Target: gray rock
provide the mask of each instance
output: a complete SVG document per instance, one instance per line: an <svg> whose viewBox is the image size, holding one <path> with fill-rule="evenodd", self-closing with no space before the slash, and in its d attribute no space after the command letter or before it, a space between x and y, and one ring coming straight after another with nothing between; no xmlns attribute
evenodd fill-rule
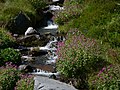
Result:
<svg viewBox="0 0 120 90"><path fill-rule="evenodd" d="M19 34L24 34L24 33L27 29L28 27L32 26L32 21L30 19L25 13L21 12L15 17L15 18L8 22L9 23L5 26L14 34L14 33Z"/></svg>
<svg viewBox="0 0 120 90"><path fill-rule="evenodd" d="M20 65L18 68L18 70L28 73L26 72L32 72L33 70L33 68L31 66L27 65Z"/></svg>
<svg viewBox="0 0 120 90"><path fill-rule="evenodd" d="M62 82L56 80L50 79L47 77L37 76L33 79L35 80L34 86L34 90L78 90L76 89L72 86Z"/></svg>
<svg viewBox="0 0 120 90"><path fill-rule="evenodd" d="M63 4L65 0L52 0L51 6L52 5L58 5L63 6Z"/></svg>
<svg viewBox="0 0 120 90"><path fill-rule="evenodd" d="M30 27L26 30L25 35L26 36L27 35L38 34L36 30L34 29L32 28L34 27Z"/></svg>
<svg viewBox="0 0 120 90"><path fill-rule="evenodd" d="M39 35L29 35L25 36L17 38L17 43L18 41L19 45L31 46L35 45L36 46L40 44L41 42Z"/></svg>
<svg viewBox="0 0 120 90"><path fill-rule="evenodd" d="M31 62L35 61L35 57L27 56L23 56L20 58L24 61Z"/></svg>
<svg viewBox="0 0 120 90"><path fill-rule="evenodd" d="M64 10L64 7L60 7L59 5L50 5L49 8L49 10L54 11L60 10Z"/></svg>
<svg viewBox="0 0 120 90"><path fill-rule="evenodd" d="M27 35L29 36L24 36L17 39L21 42L30 42L36 40L40 38L39 35Z"/></svg>
<svg viewBox="0 0 120 90"><path fill-rule="evenodd" d="M24 69L28 66L26 65L20 65L18 68L18 70L23 71L21 70L26 70Z"/></svg>

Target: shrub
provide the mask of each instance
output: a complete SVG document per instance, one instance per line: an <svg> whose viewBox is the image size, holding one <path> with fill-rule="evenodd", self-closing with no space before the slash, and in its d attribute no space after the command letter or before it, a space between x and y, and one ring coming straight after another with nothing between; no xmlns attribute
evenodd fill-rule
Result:
<svg viewBox="0 0 120 90"><path fill-rule="evenodd" d="M13 89L18 90L34 90L34 83L33 76L29 75L22 75L21 78L17 83L15 88Z"/></svg>
<svg viewBox="0 0 120 90"><path fill-rule="evenodd" d="M56 16L55 21L59 24L64 24L64 23L69 21L74 18L79 17L79 16L81 12L81 7L79 3L80 2L74 1L66 1L64 5L65 6L65 10L58 12Z"/></svg>
<svg viewBox="0 0 120 90"><path fill-rule="evenodd" d="M12 63L16 64L20 63L21 58L20 57L20 53L17 51L11 48L8 48L1 50L0 57L1 61L0 65L3 65L7 62L14 62Z"/></svg>
<svg viewBox="0 0 120 90"><path fill-rule="evenodd" d="M39 8L43 8L47 5L46 4L45 0L29 0L29 1L35 9Z"/></svg>
<svg viewBox="0 0 120 90"><path fill-rule="evenodd" d="M100 49L97 44L95 40L90 40L92 39L87 38L82 34L80 34L80 32L76 30L76 32L69 32L72 34L68 34L68 40L64 43L66 44L60 43L58 43L59 48L58 49L58 57L59 57L57 61L57 70L62 74L69 78L73 78L80 79L81 83L80 81L80 87L78 88L87 88L87 85L88 73L91 73L93 70L93 64L94 66L97 62L104 61L103 57L100 54ZM63 47L60 47L61 46Z"/></svg>
<svg viewBox="0 0 120 90"><path fill-rule="evenodd" d="M17 70L17 66L12 64L12 62L8 62L7 61L6 66L2 67L4 66L0 67L0 90L33 90L34 88L34 83L33 76L29 75L25 74L27 75L23 74Z"/></svg>
<svg viewBox="0 0 120 90"><path fill-rule="evenodd" d="M2 28L0 28L0 48L5 48L13 46L15 42L14 38L13 38L9 32Z"/></svg>
<svg viewBox="0 0 120 90"><path fill-rule="evenodd" d="M6 66L4 67L0 67L0 90L14 90L14 88L16 84L16 83L18 80L19 79L20 79L18 70L17 70L15 65L12 65L12 63L6 63Z"/></svg>
<svg viewBox="0 0 120 90"><path fill-rule="evenodd" d="M92 89L97 90L119 90L120 86L120 73L119 75L120 71L120 65L110 65L106 67L103 67L99 72L94 78L92 81L91 85L93 86L91 86L92 88L90 89L94 90Z"/></svg>

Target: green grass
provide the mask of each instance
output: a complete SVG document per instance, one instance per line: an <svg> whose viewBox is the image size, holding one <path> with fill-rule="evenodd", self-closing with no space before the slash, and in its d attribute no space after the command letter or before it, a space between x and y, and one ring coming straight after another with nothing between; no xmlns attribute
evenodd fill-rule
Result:
<svg viewBox="0 0 120 90"><path fill-rule="evenodd" d="M0 49L3 48L7 48L13 46L15 44L15 40L8 31L3 28L0 28Z"/></svg>
<svg viewBox="0 0 120 90"><path fill-rule="evenodd" d="M31 4L26 0L9 0L11 1L7 0L6 2L2 3L0 3L1 4L0 9L1 9L0 12L0 21L6 21L6 22L11 19L15 17L13 16L15 16L21 11L28 13L35 14L35 10Z"/></svg>
<svg viewBox="0 0 120 90"><path fill-rule="evenodd" d="M79 17L71 19L69 19L69 21L64 23L64 25L60 25L59 30L63 32L67 32L72 29L74 28L78 28L76 29L79 30L87 37L95 39L102 43L102 47L106 47L107 49L104 55L102 56L107 57L107 58L110 63L119 63L120 61L119 56L120 58L120 22L119 24L120 18L120 8L119 1L115 0L102 0L98 1L94 0L89 1L85 0L82 10L82 11ZM113 53L110 53L110 49L111 51Z"/></svg>
<svg viewBox="0 0 120 90"><path fill-rule="evenodd" d="M84 34L86 38L89 38L97 41L101 44L100 45L99 47L102 53L98 54L98 56L101 55L101 57L107 61L108 63L113 64L115 65L120 64L120 0L76 0L81 2L77 2L73 0L71 0L71 2L66 1L64 5L64 6L66 10L63 11L57 14L58 15L55 21L60 25L60 26L59 30L66 33L67 32L72 29L76 28ZM1 0L0 2L0 17L0 21L4 21L6 22L8 21L19 13L19 11L22 11L30 15L32 14L35 15L35 7L39 6L38 5L36 2L40 0L35 0L35 3L34 1L32 2L37 4L35 6L27 0ZM3 48L9 47L12 41L13 43L14 41L10 35L10 34L6 32L2 27L0 30L0 45L4 47ZM94 78L97 72L98 71L94 71L92 76L90 73L89 79ZM103 61L96 63L98 65L103 65L103 63ZM98 66L94 68L98 69L100 67ZM103 66L107 66L107 64L106 64ZM1 1L5 1L3 2L1 2ZM92 51L91 54L93 53Z"/></svg>
<svg viewBox="0 0 120 90"><path fill-rule="evenodd" d="M58 19L55 19L60 21L56 22L60 25L59 30L62 32L68 32L71 30L76 28L86 36L86 38L89 38L97 40L100 44L100 50L102 53L100 54L102 58L103 58L109 63L115 65L119 65L120 63L120 1L118 0L83 0L83 3L78 5L80 5L81 6L81 10L80 14L76 17L70 18L72 17L73 14L72 13L71 14L72 10L68 13L71 15L71 17L68 17L67 19L61 15L59 15ZM90 73L88 79L93 79L98 72L99 71L93 71L91 75ZM97 63L98 66L95 67L96 69L100 68L99 65L103 65L103 63L103 61ZM106 64L103 66L107 66L107 64ZM80 10L76 10L74 11L79 11ZM69 6L71 5L69 2ZM92 83L90 82L89 82L90 84ZM80 8L75 8L78 9ZM90 52L93 53L95 52ZM119 77L118 80L120 79ZM68 4L64 4L66 5ZM64 6L66 7L68 6ZM80 12L76 12L78 13ZM93 66L95 66L94 64ZM119 74L118 72L117 74ZM91 90L93 90L92 88ZM71 36L72 38L72 35Z"/></svg>
<svg viewBox="0 0 120 90"><path fill-rule="evenodd" d="M120 5L117 3L120 3L116 0L102 0L98 1L94 0L90 0L92 1L87 2L82 9L82 11L79 17L71 19L70 18L68 22L67 23L66 21L64 25L61 25L59 29L62 31L66 32L70 30L70 28L77 28L85 34L86 36L102 40L103 42L107 42L108 43L113 47L120 47L120 22L119 24L120 18Z"/></svg>

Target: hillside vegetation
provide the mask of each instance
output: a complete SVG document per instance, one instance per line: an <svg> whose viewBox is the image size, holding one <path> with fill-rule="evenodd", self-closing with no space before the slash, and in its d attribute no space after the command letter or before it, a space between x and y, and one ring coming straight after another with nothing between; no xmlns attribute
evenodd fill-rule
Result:
<svg viewBox="0 0 120 90"><path fill-rule="evenodd" d="M69 8L67 4L70 2L66 2L66 4L68 8L67 11L71 6L74 7L70 9L68 14L66 11L63 11L64 14L60 17L62 21L62 23L64 23L64 25L61 25L60 30L65 31L65 32L70 30L70 28L77 28L85 34L86 36L94 38L101 40L103 41L101 42L106 42L110 44L113 47L120 47L120 22L119 24L120 18L120 1L118 0L86 0L78 0L76 2L72 0L71 0L72 6L70 3ZM73 5L76 3L82 8L75 8L77 7ZM73 11L80 14L75 17L74 13L71 12ZM61 24L59 18L56 21L60 24ZM78 2L79 1L81 1L81 3ZM72 17L73 18L71 21L71 18ZM71 16L70 18L69 16L71 15ZM63 20L64 18L64 21Z"/></svg>
<svg viewBox="0 0 120 90"><path fill-rule="evenodd" d="M33 79L34 77L30 75L28 75L22 72L18 71L18 66L21 62L21 53L13 48L16 44L16 40L15 39L12 35L10 31L6 28L5 28L9 21L13 20L21 11L30 18L32 22L38 17L36 14L36 9L38 8L42 8L47 4L43 1L45 0L0 0L0 90L33 90L34 86L34 81Z"/></svg>
<svg viewBox="0 0 120 90"><path fill-rule="evenodd" d="M115 90L119 89L120 71L119 67L120 65L120 1L118 0L69 0L64 3L64 5L66 8L65 10L60 12L57 16L55 20L60 26L59 29L62 33L63 32L67 33L66 39L67 38L66 42L63 44L60 43L58 54L60 56L57 63L57 70L61 72L65 77L67 81L72 81L73 85L75 86L81 90L85 89L94 90Z"/></svg>
<svg viewBox="0 0 120 90"><path fill-rule="evenodd" d="M17 16L20 12L20 11L24 12L27 16L30 16L28 17L32 20L34 16L34 18L35 20L37 16L36 13L36 9L39 8L44 8L42 7L46 6L46 2L43 0L0 0L0 26L4 27L11 19L15 18L15 16Z"/></svg>
<svg viewBox="0 0 120 90"><path fill-rule="evenodd" d="M81 90L119 90L120 88L120 0L65 0L64 6L65 10L56 13L55 18L55 22L58 23L60 31L66 33L66 41L64 42L59 42L58 44L58 48L57 52L58 54L58 58L56 63L57 71L59 71L63 76L61 80L68 83L72 83L75 87ZM19 72L17 72L16 66L11 65L11 63L5 63L10 61L14 63L15 64L20 61L19 56L20 58L20 53L12 48L15 44L16 42L9 31L10 30L6 30L4 26L21 11L23 12L34 20L39 18L36 14L36 9L38 8L42 8L47 5L46 4L43 0L0 0L0 60L1 62L0 66L4 65L4 66L0 68L1 73L0 74L0 89L3 90L8 89L13 90L13 87L14 88L18 90L22 90L21 88L25 88L23 90L27 87L30 90L34 89L33 88L33 78L31 78L32 80L30 84L29 79L26 82L26 80L27 76L23 81L21 76L20 78ZM14 84L13 85L10 83L14 82ZM11 71L15 72L17 73L12 73ZM30 17L33 16L34 18ZM9 76L12 75L13 77ZM30 87L28 87L29 84ZM10 69L8 68L11 67ZM11 77L10 79L8 78Z"/></svg>

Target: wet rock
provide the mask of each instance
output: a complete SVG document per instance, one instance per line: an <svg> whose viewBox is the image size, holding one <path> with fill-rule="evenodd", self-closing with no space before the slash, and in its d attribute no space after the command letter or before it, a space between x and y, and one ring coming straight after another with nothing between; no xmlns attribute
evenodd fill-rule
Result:
<svg viewBox="0 0 120 90"><path fill-rule="evenodd" d="M32 72L33 70L33 68L31 66L27 65L20 65L18 68L18 70L28 73L26 72Z"/></svg>
<svg viewBox="0 0 120 90"><path fill-rule="evenodd" d="M64 7L62 7L58 5L50 5L49 8L49 10L53 11L60 10L64 10Z"/></svg>
<svg viewBox="0 0 120 90"><path fill-rule="evenodd" d="M30 47L30 52L29 53L33 56L39 56L48 54L49 53L45 50L40 50L40 47Z"/></svg>
<svg viewBox="0 0 120 90"><path fill-rule="evenodd" d="M37 8L36 11L36 20L35 27L37 28L43 26L44 25L43 21L44 23L44 13L42 9L41 8Z"/></svg>
<svg viewBox="0 0 120 90"><path fill-rule="evenodd" d="M32 56L38 56L45 55L49 52L42 50L38 51L37 53L37 51L33 51L32 54Z"/></svg>
<svg viewBox="0 0 120 90"><path fill-rule="evenodd" d="M44 12L43 16L44 15L43 20L41 20L40 27L44 27L49 25L48 24L47 21L52 19L52 18L54 15L50 12Z"/></svg>
<svg viewBox="0 0 120 90"><path fill-rule="evenodd" d="M34 29L32 28L34 27L30 27L26 30L25 35L26 36L27 35L38 34L38 32Z"/></svg>
<svg viewBox="0 0 120 90"><path fill-rule="evenodd" d="M37 31L41 33L41 35L44 35L46 32L50 32L52 35L56 35L58 27L58 25L56 24L51 24L45 27L40 28L40 29Z"/></svg>
<svg viewBox="0 0 120 90"><path fill-rule="evenodd" d="M18 51L22 51L20 52L25 51L29 51L29 49L27 47L21 46L20 45L16 47Z"/></svg>
<svg viewBox="0 0 120 90"><path fill-rule="evenodd" d="M35 65L35 69L36 68L40 69L44 71L53 72L53 73L57 71L56 70L54 66L50 65ZM34 66L33 65L33 67L34 67Z"/></svg>
<svg viewBox="0 0 120 90"><path fill-rule="evenodd" d="M61 0L52 0L54 2L59 1Z"/></svg>
<svg viewBox="0 0 120 90"><path fill-rule="evenodd" d="M13 34L13 37L19 37L19 35L17 34Z"/></svg>
<svg viewBox="0 0 120 90"><path fill-rule="evenodd" d="M43 36L41 36L34 34L36 35L30 35L24 36L17 38L17 43L19 43L19 45L27 46L31 46L29 47L34 46L42 46L46 45L46 44L49 40L49 39Z"/></svg>
<svg viewBox="0 0 120 90"><path fill-rule="evenodd" d="M56 79L56 76L54 74L49 77L49 78Z"/></svg>
<svg viewBox="0 0 120 90"><path fill-rule="evenodd" d="M33 52L39 52L40 48L39 50L39 47L30 47L30 51Z"/></svg>
<svg viewBox="0 0 120 90"><path fill-rule="evenodd" d="M21 12L15 17L15 18L8 22L9 23L5 26L14 34L24 34L24 33L27 29L28 27L32 26L32 21L30 19L25 13Z"/></svg>
<svg viewBox="0 0 120 90"><path fill-rule="evenodd" d="M52 2L52 5L58 5L63 6L63 4L65 0L52 0L53 4Z"/></svg>
<svg viewBox="0 0 120 90"><path fill-rule="evenodd" d="M35 58L30 56L22 56L21 58L24 63L24 61L27 62L34 62L35 60Z"/></svg>

